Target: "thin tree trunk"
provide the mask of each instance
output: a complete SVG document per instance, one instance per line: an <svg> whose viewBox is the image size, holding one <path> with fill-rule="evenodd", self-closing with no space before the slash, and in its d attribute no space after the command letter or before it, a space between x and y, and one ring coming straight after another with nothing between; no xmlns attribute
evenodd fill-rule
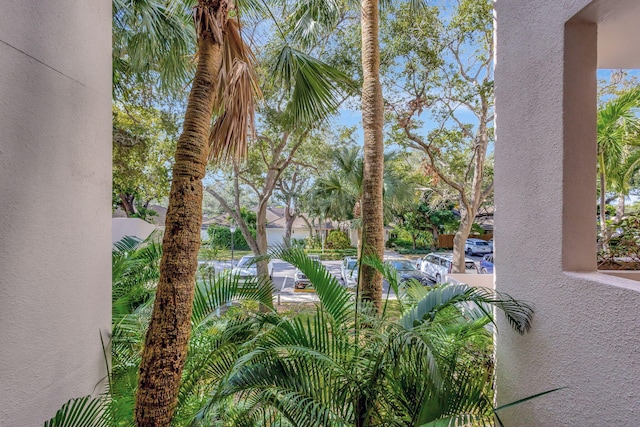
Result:
<svg viewBox="0 0 640 427"><path fill-rule="evenodd" d="M221 46L205 33L198 41L198 64L186 110L183 131L177 143L172 183L166 220L160 275L153 312L146 339L141 361L135 412L137 426L169 426L174 413L191 329L190 324L202 218L202 185L208 154L207 139L210 127L212 110L215 96L214 91L221 59ZM218 12L219 2L206 2L208 7Z"/></svg>
<svg viewBox="0 0 640 427"><path fill-rule="evenodd" d="M618 197L618 202L616 208L616 219L615 217L616 222L620 222L624 217L625 213L625 196L621 193Z"/></svg>
<svg viewBox="0 0 640 427"><path fill-rule="evenodd" d="M291 247L291 240L293 224L297 216L294 212L292 215L291 210L292 210L289 205L286 205L284 213L285 219L284 245L287 247Z"/></svg>
<svg viewBox="0 0 640 427"><path fill-rule="evenodd" d="M119 193L119 197L121 201L120 203L128 218L134 217L135 213L135 205L134 203L135 199L134 195L123 193Z"/></svg>
<svg viewBox="0 0 640 427"><path fill-rule="evenodd" d="M454 236L453 264L452 269L452 273L465 273L465 244L473 225L473 221L475 218L475 211L472 216L468 211L462 215L459 227Z"/></svg>
<svg viewBox="0 0 640 427"><path fill-rule="evenodd" d="M609 236L608 229L606 223L606 182L605 177L603 172L601 171L599 175L600 181L600 223L601 245L601 250L605 256L609 256Z"/></svg>
<svg viewBox="0 0 640 427"><path fill-rule="evenodd" d="M257 215L256 230L256 242L258 250L257 256L267 255L268 247L266 228L266 216L268 197L259 204ZM257 263L257 270L258 276L267 277L269 276L267 266L268 262L265 260Z"/></svg>
<svg viewBox="0 0 640 427"><path fill-rule="evenodd" d="M362 0L361 5L363 85L362 92L362 110L364 137L364 157L362 211L363 235L363 245L364 255L373 255L382 260L384 253L383 207L382 203L383 191L384 152L383 137L383 100L379 74L380 58L378 34L379 30L379 0ZM373 301L378 313L381 309L382 297L382 276L374 268L364 265L362 269L361 286L363 300Z"/></svg>

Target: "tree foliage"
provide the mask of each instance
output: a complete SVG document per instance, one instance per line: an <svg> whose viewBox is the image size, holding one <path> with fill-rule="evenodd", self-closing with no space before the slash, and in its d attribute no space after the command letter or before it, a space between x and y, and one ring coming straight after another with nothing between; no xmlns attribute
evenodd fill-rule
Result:
<svg viewBox="0 0 640 427"><path fill-rule="evenodd" d="M454 240L454 271L464 271L464 246L479 208L493 191L491 148L493 141L493 98L492 1L459 0L445 8L425 7L415 11L403 4L388 7L390 16L383 28L384 51L383 56L387 58L388 104L395 121L394 128L396 140L424 155L424 173L431 178L430 190L444 199L455 203L461 215L460 225ZM435 124L428 128L423 125L428 120Z"/></svg>
<svg viewBox="0 0 640 427"><path fill-rule="evenodd" d="M178 129L176 116L153 107L115 102L112 107L113 115L113 182L112 189L114 205L122 207L128 216L135 216L153 200L160 200L167 196L169 192L172 165Z"/></svg>

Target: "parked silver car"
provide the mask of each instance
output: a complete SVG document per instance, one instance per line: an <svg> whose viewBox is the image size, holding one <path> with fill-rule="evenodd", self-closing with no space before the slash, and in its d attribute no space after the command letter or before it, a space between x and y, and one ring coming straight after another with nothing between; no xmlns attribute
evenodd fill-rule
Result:
<svg viewBox="0 0 640 427"><path fill-rule="evenodd" d="M489 243L484 240L480 239L471 238L466 240L465 249L465 253L468 255L484 255L488 253L493 253L493 248Z"/></svg>
<svg viewBox="0 0 640 427"><path fill-rule="evenodd" d="M345 257L341 264L341 268L340 272L341 278L345 286L349 288L353 288L357 287L358 279L358 266L357 257Z"/></svg>
<svg viewBox="0 0 640 427"><path fill-rule="evenodd" d="M453 254L449 252L444 252L442 253L431 253L418 260L419 269L431 280L437 283L443 283L447 281L447 275L452 272L453 258ZM477 266L473 260L465 258L465 274L478 274Z"/></svg>

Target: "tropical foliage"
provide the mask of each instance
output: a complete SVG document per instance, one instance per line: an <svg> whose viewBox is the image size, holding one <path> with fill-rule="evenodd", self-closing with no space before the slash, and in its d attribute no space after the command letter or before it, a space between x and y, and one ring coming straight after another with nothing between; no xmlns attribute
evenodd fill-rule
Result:
<svg viewBox="0 0 640 427"><path fill-rule="evenodd" d="M371 305L344 288L325 268L309 259L301 250L283 249L272 254L298 267L313 282L320 301L313 311L287 316L275 311L270 300L271 283L256 280L240 283L236 276L203 274L198 278L191 321L192 333L172 426L315 426L319 425L350 426L401 426L491 424L494 416L492 404L492 360L493 307L502 311L516 331L524 333L531 327L532 307L492 291L460 285L446 285L430 289L416 283L399 290L395 271L374 259L364 260L387 278L393 290L405 296L397 302L387 300L379 317ZM96 398L86 397L69 401L46 426L132 426L138 366L153 297L151 292L138 306L126 305L114 312L110 374L106 393ZM157 271L157 245L123 241L114 253L119 272ZM136 294L136 286L116 285L124 280L119 277L113 286ZM153 283L153 275L140 274L138 285ZM268 308L268 312L258 313L258 304ZM133 279L132 274L124 273L117 276ZM153 255L143 255L146 247Z"/></svg>
<svg viewBox="0 0 640 427"><path fill-rule="evenodd" d="M637 115L640 104L640 87L635 87L610 100L599 109L597 119L598 151L597 155L598 175L598 182L600 190L600 228L602 251L605 256L610 256L609 240L611 236L607 223L606 210L606 203L607 193L620 196L619 207L624 207L624 197L629 194L631 179L640 168L640 120ZM617 220L621 219L623 212Z"/></svg>

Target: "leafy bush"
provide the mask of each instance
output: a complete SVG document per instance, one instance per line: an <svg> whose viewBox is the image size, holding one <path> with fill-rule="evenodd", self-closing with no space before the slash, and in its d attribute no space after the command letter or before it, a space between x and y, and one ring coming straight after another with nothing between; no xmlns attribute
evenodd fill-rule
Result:
<svg viewBox="0 0 640 427"><path fill-rule="evenodd" d="M316 236L312 236L305 239L305 249L321 249L322 247L322 240L318 237Z"/></svg>
<svg viewBox="0 0 640 427"><path fill-rule="evenodd" d="M433 251L429 248L419 248L415 249L415 250L410 247L408 248L399 247L395 247L395 251L399 254L403 255L408 254L427 254L432 252Z"/></svg>
<svg viewBox="0 0 640 427"><path fill-rule="evenodd" d="M231 248L231 233L228 227L212 225L207 230L209 237L209 246L216 246L220 248ZM250 248L244 237L240 231L236 230L234 234L234 248L240 250L249 250ZM251 235L255 238L256 234L255 230L250 230Z"/></svg>
<svg viewBox="0 0 640 427"><path fill-rule="evenodd" d="M325 243L325 247L329 249L347 249L351 247L350 237L344 232L340 230L332 230L327 237Z"/></svg>
<svg viewBox="0 0 640 427"><path fill-rule="evenodd" d="M302 238L299 239L293 238L291 240L291 245L293 248L304 249L306 246L306 240L308 239Z"/></svg>

